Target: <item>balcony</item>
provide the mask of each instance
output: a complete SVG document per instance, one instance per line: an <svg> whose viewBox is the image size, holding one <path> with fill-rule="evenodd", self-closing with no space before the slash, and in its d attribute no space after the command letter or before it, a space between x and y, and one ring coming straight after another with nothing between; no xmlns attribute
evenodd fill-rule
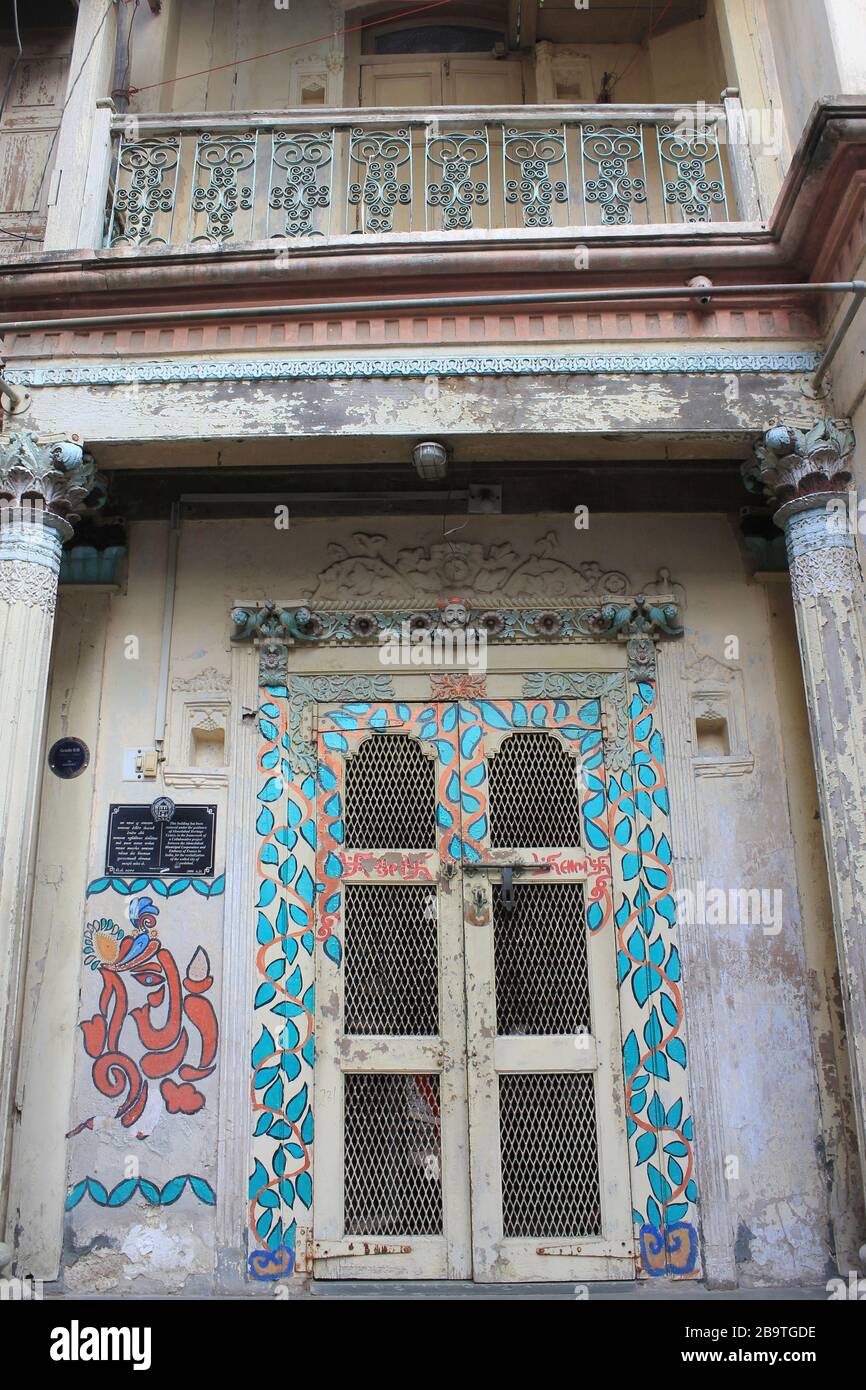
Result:
<svg viewBox="0 0 866 1390"><path fill-rule="evenodd" d="M103 154L91 164L109 170L102 246L109 248L212 247L267 240L477 234L698 226L753 220L756 215L751 164L737 97L728 95L722 103L690 107L605 105L406 109L327 109L243 114L167 114L113 117L107 109L97 126Z"/></svg>

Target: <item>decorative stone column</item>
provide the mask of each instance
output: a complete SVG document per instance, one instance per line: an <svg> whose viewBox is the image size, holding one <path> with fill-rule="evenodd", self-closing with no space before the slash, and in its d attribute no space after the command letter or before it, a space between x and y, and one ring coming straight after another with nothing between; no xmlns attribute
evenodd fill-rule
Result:
<svg viewBox="0 0 866 1390"><path fill-rule="evenodd" d="M773 519L785 532L818 791L849 1050L861 1166L866 1187L866 646L863 624L866 619L866 595L855 542L856 498L852 507L850 458L854 445L853 432L842 422L820 421L808 432L780 426L769 430L756 450L755 462L744 469L747 486L760 485L778 508Z"/></svg>
<svg viewBox="0 0 866 1390"><path fill-rule="evenodd" d="M94 467L77 436L39 436L30 430L0 436L0 812L0 1108L0 1236L4 1228L12 1122L12 1108L17 1069L17 1044L43 747L43 726L54 615L62 542L70 537L80 509L95 493Z"/></svg>

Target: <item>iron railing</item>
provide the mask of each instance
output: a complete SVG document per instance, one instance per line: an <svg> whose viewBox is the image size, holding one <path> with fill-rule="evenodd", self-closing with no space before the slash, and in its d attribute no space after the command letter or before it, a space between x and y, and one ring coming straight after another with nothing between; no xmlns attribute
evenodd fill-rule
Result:
<svg viewBox="0 0 866 1390"><path fill-rule="evenodd" d="M104 245L113 247L254 241L281 238L500 231L724 222L750 216L730 185L742 163L725 148L726 107L603 107L440 108L434 111L341 110L221 115L125 116L112 121L112 159Z"/></svg>

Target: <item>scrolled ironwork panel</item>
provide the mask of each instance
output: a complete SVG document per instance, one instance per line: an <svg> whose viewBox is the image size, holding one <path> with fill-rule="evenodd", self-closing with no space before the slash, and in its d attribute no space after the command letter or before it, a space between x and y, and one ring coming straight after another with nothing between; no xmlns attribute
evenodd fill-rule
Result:
<svg viewBox="0 0 866 1390"><path fill-rule="evenodd" d="M412 133L408 127L391 131L371 130L356 127L350 132L349 155L350 169L347 196L348 205L360 207L361 232L386 233L394 231L394 215L396 206L410 207L408 230L412 230Z"/></svg>
<svg viewBox="0 0 866 1390"><path fill-rule="evenodd" d="M682 124L675 126L664 124L657 127L658 151L666 219L668 207L679 208L683 222L709 222L713 220L713 205L724 205L724 220L729 219L724 174L720 155L717 125L685 129Z"/></svg>
<svg viewBox="0 0 866 1390"><path fill-rule="evenodd" d="M473 130L442 132L433 127L428 127L426 141L426 199L428 207L441 209L441 230L468 230L474 226L473 208L486 207L488 211L486 226L490 225L489 145L486 127Z"/></svg>
<svg viewBox="0 0 866 1390"><path fill-rule="evenodd" d="M196 143L193 183L190 198L190 241L204 240L219 244L236 236L235 216L238 211L250 213L247 236L251 236L254 203L257 150L257 131L238 134L202 133ZM202 213L205 218L205 231L197 231Z"/></svg>
<svg viewBox="0 0 866 1390"><path fill-rule="evenodd" d="M624 225L634 222L633 205L646 203L647 196L643 133L643 126L632 124L624 127L584 125L580 127L582 185L585 203L599 205L601 225Z"/></svg>
<svg viewBox="0 0 866 1390"><path fill-rule="evenodd" d="M289 238L314 235L327 235L332 199L334 136L332 131L274 131L268 205L270 211L281 211L285 215L282 227L271 234ZM315 224L324 220L325 226Z"/></svg>
<svg viewBox="0 0 866 1390"><path fill-rule="evenodd" d="M544 130L524 130L507 126L503 131L503 174L505 204L515 204L521 207L523 225L528 228L553 226L552 206L569 203L565 130L563 126ZM557 171L563 174L563 178L556 178Z"/></svg>
<svg viewBox="0 0 866 1390"><path fill-rule="evenodd" d="M170 243L180 158L180 137L174 134L131 141L120 138L114 190L107 239L107 246L165 244Z"/></svg>

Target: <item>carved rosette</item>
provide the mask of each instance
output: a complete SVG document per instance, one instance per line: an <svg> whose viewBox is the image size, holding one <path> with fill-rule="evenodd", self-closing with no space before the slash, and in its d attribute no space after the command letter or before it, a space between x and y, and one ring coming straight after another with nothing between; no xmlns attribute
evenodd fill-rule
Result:
<svg viewBox="0 0 866 1390"><path fill-rule="evenodd" d="M861 580L853 529L849 524L848 502L852 481L850 459L854 446L854 432L842 421L820 420L808 432L779 425L769 430L756 448L754 461L743 468L746 485L755 490L763 490L768 499L778 507L773 519L785 533L794 601L825 594L852 593Z"/></svg>

